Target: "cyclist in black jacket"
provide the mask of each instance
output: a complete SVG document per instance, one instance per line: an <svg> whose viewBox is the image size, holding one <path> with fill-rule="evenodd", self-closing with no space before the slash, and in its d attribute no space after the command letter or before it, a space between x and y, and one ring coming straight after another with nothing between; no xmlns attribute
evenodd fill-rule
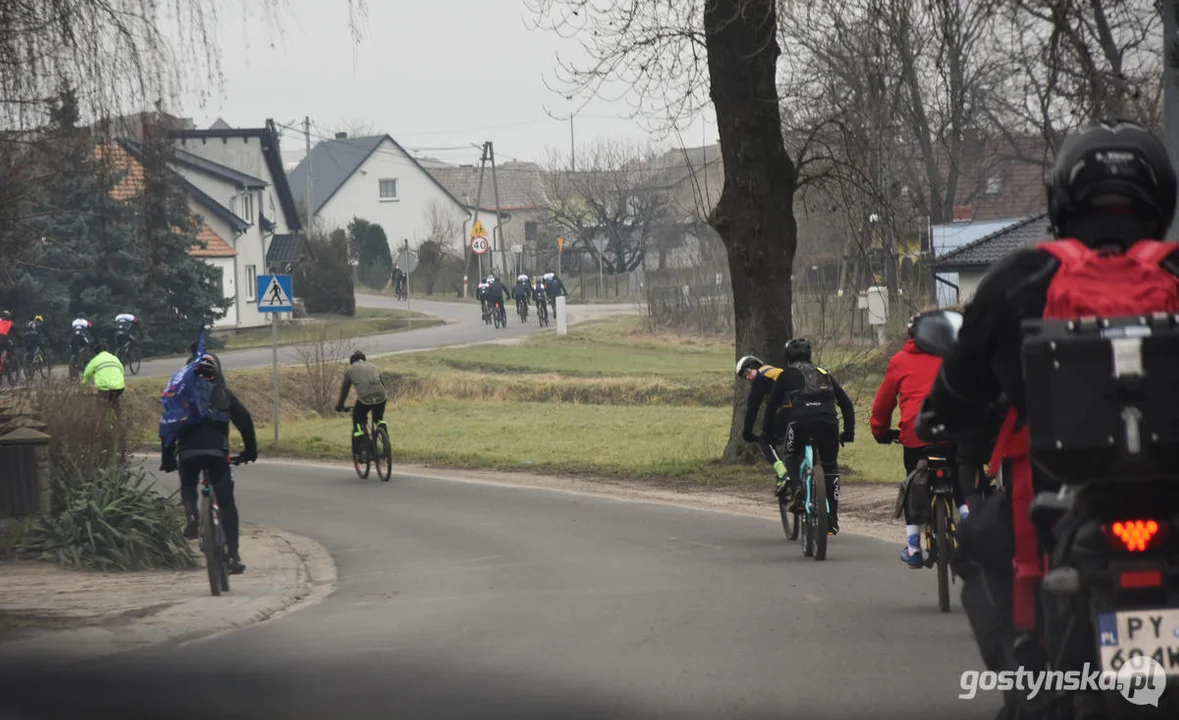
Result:
<svg viewBox="0 0 1179 720"><path fill-rule="evenodd" d="M241 561L239 550L239 518L233 491L233 483L230 468L229 423L213 421L184 427L173 444L163 448L160 470L166 473L179 469L181 484L181 495L187 518L185 536L192 540L198 537L198 489L201 471L208 470L211 485L218 501L230 556L228 567L231 574L243 573L247 567ZM240 458L248 463L257 459L257 446L254 426L249 412L229 389L216 361L207 353L201 359L197 372L215 384L214 398L219 408L227 405L230 419L241 435L245 446ZM224 398L215 397L223 392Z"/></svg>
<svg viewBox="0 0 1179 720"><path fill-rule="evenodd" d="M503 310L506 289L502 282L493 274L488 276L487 280L488 286L484 292L484 297L492 307L493 311ZM501 318L506 321L506 310Z"/></svg>
<svg viewBox="0 0 1179 720"><path fill-rule="evenodd" d="M804 338L794 338L785 345L786 363L770 397L763 422L763 434L769 443L776 444L786 437L787 467L794 493L792 507L800 505L802 493L800 473L805 448L808 443L812 444L818 456L826 482L829 508L829 535L839 533L838 515L839 485L838 452L841 445L854 440L855 416L853 403L836 380L825 370L812 362L812 344ZM843 420L843 433L839 433L839 420L836 414L837 405Z"/></svg>

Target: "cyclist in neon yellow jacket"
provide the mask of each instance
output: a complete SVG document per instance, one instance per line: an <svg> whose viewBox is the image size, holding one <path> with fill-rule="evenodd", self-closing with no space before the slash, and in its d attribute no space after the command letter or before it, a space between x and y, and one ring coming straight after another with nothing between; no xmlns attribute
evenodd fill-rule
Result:
<svg viewBox="0 0 1179 720"><path fill-rule="evenodd" d="M92 381L99 391L108 401L113 406L118 406L119 398L124 391L125 383L123 366L116 356L107 351L105 346L100 340L95 346L96 353L84 370L82 382L83 386L89 385Z"/></svg>

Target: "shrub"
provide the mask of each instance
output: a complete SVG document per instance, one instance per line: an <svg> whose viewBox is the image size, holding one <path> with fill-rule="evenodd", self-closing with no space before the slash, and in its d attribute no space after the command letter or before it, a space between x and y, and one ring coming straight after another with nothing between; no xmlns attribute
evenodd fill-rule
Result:
<svg viewBox="0 0 1179 720"><path fill-rule="evenodd" d="M61 511L34 521L21 548L21 555L55 562L65 567L132 571L159 568L186 568L196 566L196 556L182 532L183 514L176 491L166 496L157 492L143 470L133 470L114 461L103 467L86 466L67 458L63 472L55 472L54 491Z"/></svg>
<svg viewBox="0 0 1179 720"><path fill-rule="evenodd" d="M44 430L50 437L50 461L55 470L64 467L63 462L72 461L83 467L106 467L112 459L123 465L127 462L128 441L136 430L135 423L130 420L137 416L132 407L138 402L126 392L121 400L122 410L116 414L93 388L85 389L76 382L60 382L45 385L35 390L32 400L46 426Z"/></svg>
<svg viewBox="0 0 1179 720"><path fill-rule="evenodd" d="M335 313L351 316L355 313L354 286L352 280L352 270L348 256L348 237L344 231L337 229L328 235L318 234L312 235L309 242L316 261L302 264L296 271L295 283L309 313Z"/></svg>

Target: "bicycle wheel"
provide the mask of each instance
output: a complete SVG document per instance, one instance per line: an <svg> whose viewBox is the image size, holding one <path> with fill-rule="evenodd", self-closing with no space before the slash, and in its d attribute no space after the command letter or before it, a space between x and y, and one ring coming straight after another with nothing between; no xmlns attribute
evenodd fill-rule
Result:
<svg viewBox="0 0 1179 720"><path fill-rule="evenodd" d="M819 561L825 560L827 552L828 538L828 509L825 477L820 467L813 467L811 472L814 513L813 534L815 542L814 560Z"/></svg>
<svg viewBox="0 0 1179 720"><path fill-rule="evenodd" d="M222 581L224 560L222 556L223 545L218 542L218 532L219 526L214 522L211 498L202 489L202 493L199 507L200 517L200 545L205 558L211 593L215 596L221 596L223 585Z"/></svg>
<svg viewBox="0 0 1179 720"><path fill-rule="evenodd" d="M788 539L792 540L796 539L797 528L792 532L792 513L789 507L789 498L783 498L780 494L778 498L778 503L782 525L785 533Z"/></svg>
<svg viewBox="0 0 1179 720"><path fill-rule="evenodd" d="M21 370L19 358L10 354L6 359L4 363L4 367L5 375L10 386L16 386L19 382Z"/></svg>
<svg viewBox="0 0 1179 720"><path fill-rule="evenodd" d="M39 350L35 360L37 363L37 368L39 373L43 379L48 379L51 373L52 366L49 356L44 350Z"/></svg>
<svg viewBox="0 0 1179 720"><path fill-rule="evenodd" d="M802 470L802 480L805 491L804 506L804 511L801 516L796 522L801 522L802 530L800 534L804 557L813 557L815 548L814 519L812 506L814 489L812 480L813 469L804 466Z"/></svg>
<svg viewBox="0 0 1179 720"><path fill-rule="evenodd" d="M37 372L36 363L36 356L28 359L22 363L22 369L26 379L32 381Z"/></svg>
<svg viewBox="0 0 1179 720"><path fill-rule="evenodd" d="M391 449L391 444L387 428L384 424L377 428L374 438L375 461L379 479L384 482L388 482L391 477L392 454Z"/></svg>
<svg viewBox="0 0 1179 720"><path fill-rule="evenodd" d="M934 546L933 551L936 556L939 610L944 613L950 611L950 600L949 571L951 547L949 524L950 507L948 502L943 495L935 500L933 509L934 519Z"/></svg>
<svg viewBox="0 0 1179 720"><path fill-rule="evenodd" d="M126 364L127 367L133 375L137 375L140 369L141 363L141 354L137 345L132 345L127 351L128 360Z"/></svg>
<svg viewBox="0 0 1179 720"><path fill-rule="evenodd" d="M371 466L371 452L365 451L362 463L360 457L354 453L353 456L355 469L358 475L362 479L366 479L369 474ZM371 442L366 433L364 440L364 446L371 449Z"/></svg>

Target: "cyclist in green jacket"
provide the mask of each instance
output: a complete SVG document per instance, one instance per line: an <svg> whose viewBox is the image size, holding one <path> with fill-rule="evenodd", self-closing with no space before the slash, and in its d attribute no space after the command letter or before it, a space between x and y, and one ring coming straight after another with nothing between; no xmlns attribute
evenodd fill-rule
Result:
<svg viewBox="0 0 1179 720"><path fill-rule="evenodd" d="M387 400L387 393L382 381L379 368L368 362L364 353L357 349L350 358L350 367L345 374L336 410L341 413L346 410L345 404L351 388L355 385L357 400L352 410L353 428L352 448L354 456L358 454L365 431L368 413L372 413L374 426L382 424Z"/></svg>
<svg viewBox="0 0 1179 720"><path fill-rule="evenodd" d="M82 381L83 386L89 385L92 381L99 391L113 407L117 407L125 386L124 371L123 365L116 356L107 351L104 343L99 341L94 344L95 354L84 370Z"/></svg>

